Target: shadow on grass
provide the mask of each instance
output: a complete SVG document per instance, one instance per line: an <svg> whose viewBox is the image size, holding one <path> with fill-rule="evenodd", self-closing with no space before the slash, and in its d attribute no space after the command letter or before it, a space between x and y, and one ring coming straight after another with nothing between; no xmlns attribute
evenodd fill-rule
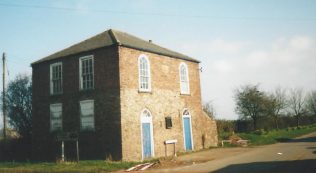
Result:
<svg viewBox="0 0 316 173"><path fill-rule="evenodd" d="M315 173L316 171L316 159L310 159L306 160L285 161L264 162L257 162L241 164L234 164L223 168L212 172L213 173L234 173L238 172L243 173L304 173Z"/></svg>
<svg viewBox="0 0 316 173"><path fill-rule="evenodd" d="M288 138L279 138L275 139L279 142L283 142L281 143L288 142L286 143L293 142L316 142L316 137L307 137L305 138L292 139Z"/></svg>

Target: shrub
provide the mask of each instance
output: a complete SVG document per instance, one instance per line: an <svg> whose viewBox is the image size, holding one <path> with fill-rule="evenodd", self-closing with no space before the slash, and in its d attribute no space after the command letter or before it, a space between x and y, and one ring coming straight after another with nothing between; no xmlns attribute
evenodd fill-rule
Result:
<svg viewBox="0 0 316 173"><path fill-rule="evenodd" d="M260 135L262 135L266 133L264 129L259 129L261 130L257 130L253 132L253 134Z"/></svg>

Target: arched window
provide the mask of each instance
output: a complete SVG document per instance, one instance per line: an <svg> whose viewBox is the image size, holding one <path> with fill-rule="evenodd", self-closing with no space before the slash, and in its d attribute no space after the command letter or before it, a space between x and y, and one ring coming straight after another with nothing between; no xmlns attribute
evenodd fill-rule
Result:
<svg viewBox="0 0 316 173"><path fill-rule="evenodd" d="M150 63L147 56L145 55L140 55L138 60L139 76L139 90L142 91L148 92L151 91L151 86Z"/></svg>
<svg viewBox="0 0 316 173"><path fill-rule="evenodd" d="M144 111L143 109L141 116L142 122L151 122L152 121L151 112L150 114L149 110L145 109Z"/></svg>
<svg viewBox="0 0 316 173"><path fill-rule="evenodd" d="M189 84L188 69L187 65L185 63L181 63L179 68L180 78L180 86L181 94L188 94L190 93L189 88Z"/></svg>
<svg viewBox="0 0 316 173"><path fill-rule="evenodd" d="M190 113L186 108L183 113L183 116L190 116Z"/></svg>

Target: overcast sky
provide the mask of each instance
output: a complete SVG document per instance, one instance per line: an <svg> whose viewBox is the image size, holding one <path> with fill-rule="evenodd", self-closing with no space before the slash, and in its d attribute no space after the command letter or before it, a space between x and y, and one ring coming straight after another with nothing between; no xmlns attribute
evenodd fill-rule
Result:
<svg viewBox="0 0 316 173"><path fill-rule="evenodd" d="M8 79L12 80L19 73L31 73L30 63L34 61L111 28L127 32L147 40L151 39L156 43L164 47L183 53L200 60L203 71L201 75L202 98L204 102L212 101L217 113L216 118L235 119L239 116L234 112L233 90L245 84L260 84L260 88L266 91L272 90L278 86L286 88L302 87L307 91L316 89L316 1L310 0L217 0L196 0L192 1L178 0L126 0L122 1L110 0L57 0L51 1L35 0L31 1L17 0L0 0L0 52L6 52L8 60Z"/></svg>

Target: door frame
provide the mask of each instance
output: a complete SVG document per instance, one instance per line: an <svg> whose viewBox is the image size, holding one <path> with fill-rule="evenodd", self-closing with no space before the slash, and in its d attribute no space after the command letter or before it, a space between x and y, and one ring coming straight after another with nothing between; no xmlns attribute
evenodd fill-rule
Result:
<svg viewBox="0 0 316 173"><path fill-rule="evenodd" d="M186 108L182 111L182 119L183 133L183 137L184 147L185 151L189 151L187 149L186 142L185 131L184 118L189 118L190 127L191 143L192 149L191 151L195 150L194 149L193 137L192 128L192 119L190 111ZM187 110L188 114L189 115L184 115L184 114Z"/></svg>
<svg viewBox="0 0 316 173"><path fill-rule="evenodd" d="M142 160L146 159L145 158L144 156L143 141L143 132L142 123L150 123L150 127L151 143L151 157L154 157L155 155L154 150L155 152L154 148L154 144L153 129L152 115L150 111L147 109L143 109L140 114L140 125L141 139L140 137L141 142ZM144 117L143 114L145 111L149 111L148 112L150 116L151 117Z"/></svg>

